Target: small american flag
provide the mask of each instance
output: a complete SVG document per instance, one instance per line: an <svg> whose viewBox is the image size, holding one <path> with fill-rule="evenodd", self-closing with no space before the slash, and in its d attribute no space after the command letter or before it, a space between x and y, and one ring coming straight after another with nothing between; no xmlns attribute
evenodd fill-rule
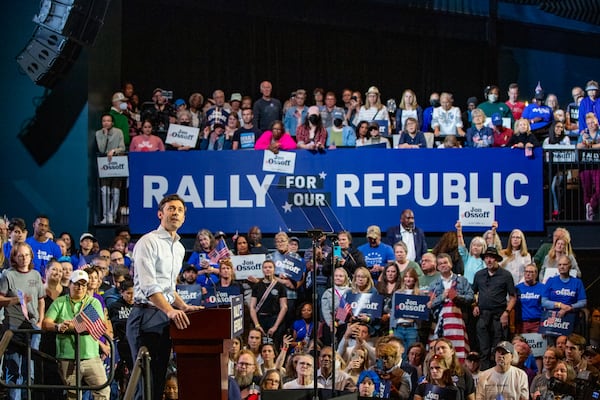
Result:
<svg viewBox="0 0 600 400"><path fill-rule="evenodd" d="M346 302L346 300L342 297L341 299L340 297L340 302L338 307L336 311L336 319L340 321L346 322L349 315L352 313L352 309L350 303Z"/></svg>
<svg viewBox="0 0 600 400"><path fill-rule="evenodd" d="M219 240L216 245L216 246L208 255L210 259L211 263L216 264L220 260L224 258L229 258L230 254L229 250L226 243L223 239L219 239Z"/></svg>
<svg viewBox="0 0 600 400"><path fill-rule="evenodd" d="M106 331L106 326L104 322L96 310L91 303L87 304L73 319L75 328L78 333L89 332L90 335L96 339L99 340Z"/></svg>

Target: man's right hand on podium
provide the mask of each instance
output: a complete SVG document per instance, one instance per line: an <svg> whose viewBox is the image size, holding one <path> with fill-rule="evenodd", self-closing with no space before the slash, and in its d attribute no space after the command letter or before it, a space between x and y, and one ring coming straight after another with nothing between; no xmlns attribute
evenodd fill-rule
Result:
<svg viewBox="0 0 600 400"><path fill-rule="evenodd" d="M189 318L187 316L184 311L175 309L171 310L167 315L169 319L173 321L178 329L183 329L187 328L190 324Z"/></svg>

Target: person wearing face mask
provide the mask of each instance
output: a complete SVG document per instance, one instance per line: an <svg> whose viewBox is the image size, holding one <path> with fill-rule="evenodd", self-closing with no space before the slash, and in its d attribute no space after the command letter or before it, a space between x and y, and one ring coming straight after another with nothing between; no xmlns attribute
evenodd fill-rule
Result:
<svg viewBox="0 0 600 400"><path fill-rule="evenodd" d="M586 83L585 91L588 96L582 99L579 105L579 120L578 118L579 131L584 131L587 127L585 118L588 112L593 112L598 120L600 118L600 98L598 97L599 87L598 81L591 80Z"/></svg>
<svg viewBox="0 0 600 400"><path fill-rule="evenodd" d="M485 88L484 93L484 97L487 101L481 103L477 107L484 112L486 116L490 116L498 112L503 118L510 118L510 125L512 126L514 119L513 114L508 106L504 103L499 101L499 90L498 86L494 85L490 85Z"/></svg>
<svg viewBox="0 0 600 400"><path fill-rule="evenodd" d="M124 153L126 148L125 146L123 132L114 126L114 118L110 113L102 114L101 120L102 122L102 129L96 131L95 135L98 152L100 156L106 156L110 162L112 157ZM99 222L102 224L111 224L115 221L117 212L119 206L120 190L124 180L123 178L100 178L100 185L103 219Z"/></svg>
<svg viewBox="0 0 600 400"><path fill-rule="evenodd" d="M130 131L127 108L128 107L127 100L128 100L122 92L115 92L112 97L112 104L111 108L109 112L113 117L114 122L114 126L119 129L123 132L124 141L125 145L129 145L130 141Z"/></svg>
<svg viewBox="0 0 600 400"><path fill-rule="evenodd" d="M430 96L429 101L430 106L426 108L423 112L423 119L421 129L424 132L433 132L432 124L433 112L435 108L440 107L441 103L440 102L440 94L436 92L432 92Z"/></svg>
<svg viewBox="0 0 600 400"><path fill-rule="evenodd" d="M336 110L333 114L333 125L327 129L327 147L334 147L338 146L349 147L355 147L356 141L356 135L354 130L349 126L344 126L344 116L343 112Z"/></svg>
<svg viewBox="0 0 600 400"><path fill-rule="evenodd" d="M317 106L311 106L308 110L308 116L302 125L297 128L296 133L297 147L301 149L316 150L321 150L325 148L327 137L327 131L323 125L322 119Z"/></svg>

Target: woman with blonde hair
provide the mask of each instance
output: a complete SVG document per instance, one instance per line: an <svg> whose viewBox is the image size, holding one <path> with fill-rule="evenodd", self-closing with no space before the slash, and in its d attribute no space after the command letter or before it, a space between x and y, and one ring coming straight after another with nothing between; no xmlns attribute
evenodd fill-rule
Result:
<svg viewBox="0 0 600 400"><path fill-rule="evenodd" d="M404 129L407 118L414 118L418 122L417 126L421 127L423 120L423 111L422 107L418 105L417 97L414 91L410 89L406 89L403 93L397 110L396 111L396 129L399 133Z"/></svg>
<svg viewBox="0 0 600 400"><path fill-rule="evenodd" d="M346 270L341 266L336 268L333 274L333 288L329 288L325 290L321 298L321 305L322 317L326 325L324 328L322 339L325 345L330 345L332 342L331 333L336 331L335 327L339 328L347 322L340 320L333 315L333 312L339 308L341 300L347 292L351 290L351 283ZM340 334L339 339L344 329L339 329Z"/></svg>
<svg viewBox="0 0 600 400"><path fill-rule="evenodd" d="M462 231L462 226L459 220L455 225L458 243L458 250L462 260L464 269L464 276L472 286L475 274L480 270L485 269L485 264L481 256L486 251L487 247L486 243L483 237L477 236L472 239L470 243L469 250L467 251Z"/></svg>
<svg viewBox="0 0 600 400"><path fill-rule="evenodd" d="M545 284L550 277L558 275L558 261L562 256L566 256L571 262L571 266L570 275L574 277L581 277L581 270L579 268L572 249L570 235L567 230L559 231L558 228L553 236L553 244L544 259L539 276L539 281Z"/></svg>
<svg viewBox="0 0 600 400"><path fill-rule="evenodd" d="M531 255L529 254L524 233L518 229L514 229L511 233L506 247L502 252L504 258L499 265L512 274L515 286L522 281L523 282L525 266L531 263Z"/></svg>
<svg viewBox="0 0 600 400"><path fill-rule="evenodd" d="M388 129L388 133L390 130L389 119L389 115L386 106L381 103L380 93L378 88L375 86L371 86L366 93L366 99L365 104L361 107L359 111L357 121L366 121L370 122L375 121L387 121Z"/></svg>
<svg viewBox="0 0 600 400"><path fill-rule="evenodd" d="M532 133L529 120L522 118L515 122L514 127L514 133L509 140L506 147L515 148L528 148L539 147L540 144L535 135Z"/></svg>
<svg viewBox="0 0 600 400"><path fill-rule="evenodd" d="M402 339L405 346L409 346L418 340L418 324L414 319L404 318L396 318L390 325L390 334L392 334L396 337ZM419 295L419 277L416 271L412 268L408 268L405 272L402 281L401 287L395 292L410 295Z"/></svg>

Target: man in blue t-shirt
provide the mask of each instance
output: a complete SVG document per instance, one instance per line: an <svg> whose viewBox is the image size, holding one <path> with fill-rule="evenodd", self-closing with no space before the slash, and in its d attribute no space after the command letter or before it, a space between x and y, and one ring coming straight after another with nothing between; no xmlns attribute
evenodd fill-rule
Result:
<svg viewBox="0 0 600 400"><path fill-rule="evenodd" d="M34 232L33 236L26 239L26 243L30 245L33 251L33 259L34 269L38 271L43 276L45 276L45 267L49 260L53 258L59 259L62 255L61 251L58 245L48 238L47 235L50 230L49 218L44 215L37 216L33 225Z"/></svg>
<svg viewBox="0 0 600 400"><path fill-rule="evenodd" d="M371 272L373 279L376 280L389 262L394 262L395 258L394 251L392 247L386 244L381 243L381 231L379 226L373 225L368 227L367 234L367 238L368 242L358 247L358 250L361 251L364 256L366 265Z"/></svg>
<svg viewBox="0 0 600 400"><path fill-rule="evenodd" d="M242 126L234 132L232 142L232 150L253 150L256 142L261 133L253 124L253 120L254 116L252 108L242 108Z"/></svg>
<svg viewBox="0 0 600 400"><path fill-rule="evenodd" d="M538 272L536 265L532 263L525 267L524 276L524 281L520 283L516 286L517 294L518 308L520 311L520 318L521 322L517 328L517 333L537 333L539 330L539 324L541 319L542 311L541 301L544 290L544 285L536 280Z"/></svg>

